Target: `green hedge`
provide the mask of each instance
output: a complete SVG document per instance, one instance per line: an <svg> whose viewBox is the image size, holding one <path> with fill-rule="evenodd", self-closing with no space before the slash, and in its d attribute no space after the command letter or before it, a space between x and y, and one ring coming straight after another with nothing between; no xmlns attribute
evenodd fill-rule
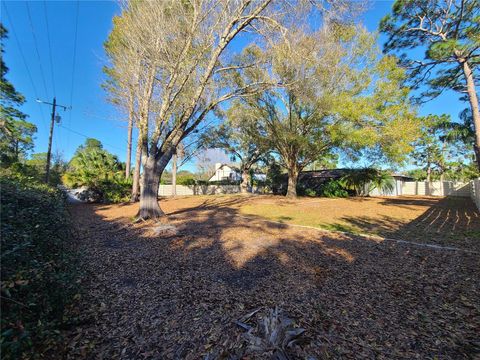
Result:
<svg viewBox="0 0 480 360"><path fill-rule="evenodd" d="M69 213L67 209L64 195L57 189L38 183L3 177L0 181L1 191L1 241L2 249L1 260L2 264L1 281L1 335L0 340L3 359L34 358L49 358L60 342L60 330L66 318L66 306L72 302L78 292L78 278L77 266Z"/></svg>

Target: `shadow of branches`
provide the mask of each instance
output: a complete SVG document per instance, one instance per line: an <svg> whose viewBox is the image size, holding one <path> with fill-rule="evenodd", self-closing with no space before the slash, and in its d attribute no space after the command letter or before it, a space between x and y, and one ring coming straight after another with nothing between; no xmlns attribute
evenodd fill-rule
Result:
<svg viewBox="0 0 480 360"><path fill-rule="evenodd" d="M199 359L213 353L220 359L237 356L245 350L241 332L233 322L252 309L278 306L287 312L306 332L305 342L291 350L291 358L384 358L393 359L435 356L447 359L469 358L475 356L475 331L480 325L480 313L478 298L480 294L479 257L472 254L438 251L392 243L380 243L353 235L327 234L311 229L299 229L282 224L267 222L253 216L239 216L238 205L246 199L239 197L218 202L207 199L198 207L170 211L168 223L177 227L178 233L172 236L154 237L149 230L149 224L134 225L120 215L107 215L94 206L80 205L73 207L90 276L85 286L88 294L78 312L84 324L71 327L66 353L66 358L106 358ZM350 219L349 221L365 221L368 225L368 219ZM428 222L417 219L420 225ZM425 214L426 219L435 216Z"/></svg>
<svg viewBox="0 0 480 360"><path fill-rule="evenodd" d="M471 199L465 198L446 197L441 199L435 198L412 199L404 198L384 198L382 204L407 207L412 205L428 207L421 215L412 220L402 220L385 214L380 217L356 216L345 216L341 218L341 222L326 225L330 230L349 231L356 231L360 229L365 233L374 233L385 237L448 246L452 246L480 252L480 214Z"/></svg>

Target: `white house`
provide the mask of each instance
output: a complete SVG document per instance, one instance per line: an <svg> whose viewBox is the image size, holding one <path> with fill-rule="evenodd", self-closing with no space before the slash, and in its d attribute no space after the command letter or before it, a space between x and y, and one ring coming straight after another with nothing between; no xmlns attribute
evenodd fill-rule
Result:
<svg viewBox="0 0 480 360"><path fill-rule="evenodd" d="M241 173L239 169L235 167L220 163L215 163L215 172L209 180L209 182L226 180L231 181L241 181L242 179ZM266 174L253 174L254 179L261 181L266 181Z"/></svg>
<svg viewBox="0 0 480 360"><path fill-rule="evenodd" d="M234 167L228 166L230 165L220 163L216 163L215 166L215 173L213 174L209 180L210 182L215 181L229 180L230 181L240 181L241 179L241 175L240 170Z"/></svg>

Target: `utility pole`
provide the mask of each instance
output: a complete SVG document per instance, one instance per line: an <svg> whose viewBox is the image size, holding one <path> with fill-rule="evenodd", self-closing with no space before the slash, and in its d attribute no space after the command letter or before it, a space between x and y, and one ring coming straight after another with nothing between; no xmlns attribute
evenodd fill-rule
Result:
<svg viewBox="0 0 480 360"><path fill-rule="evenodd" d="M49 141L47 155L46 166L45 183L49 182L50 167L51 157L51 151L53 136L54 125L55 121L59 123L61 119L59 115L56 115L56 107L60 107L64 109L64 112L69 107L61 105L60 105L56 103L56 97L53 98L53 103L51 103L43 101L37 99L37 102L49 105L52 105L51 121L50 128L49 137Z"/></svg>

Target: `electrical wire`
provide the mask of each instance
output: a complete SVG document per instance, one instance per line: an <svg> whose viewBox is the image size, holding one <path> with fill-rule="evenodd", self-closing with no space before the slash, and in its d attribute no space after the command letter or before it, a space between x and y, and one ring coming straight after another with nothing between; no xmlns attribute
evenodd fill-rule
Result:
<svg viewBox="0 0 480 360"><path fill-rule="evenodd" d="M88 138L93 138L90 136L86 135L74 130L64 126L60 124L58 126L71 132L83 137ZM105 142L102 142L103 145L106 145L114 149L121 151L125 150L123 149L121 149L113 145L109 144Z"/></svg>
<svg viewBox="0 0 480 360"><path fill-rule="evenodd" d="M54 97L56 94L55 85L54 68L53 68L52 51L50 38L49 25L48 21L47 8L46 2L45 0L43 1L44 7L44 13L47 31L48 46L49 50L49 55L51 72L52 88L53 86Z"/></svg>
<svg viewBox="0 0 480 360"><path fill-rule="evenodd" d="M70 96L70 108L68 125L71 126L72 110L73 94L75 78L76 55L77 49L77 39L78 29L79 7L79 0L77 0L76 3L75 29L74 36L74 42L73 53L71 81ZM69 143L69 137L67 134L67 143Z"/></svg>
<svg viewBox="0 0 480 360"><path fill-rule="evenodd" d="M38 99L38 93L34 82L27 62L22 49L20 43L13 25L14 24L11 18L9 13L5 2L3 2L3 3L8 20L10 24L10 30L11 28L13 34L20 54L23 62L26 69L29 80L35 95L36 99ZM39 107L41 114L41 120L43 125L48 132L48 128L46 125L44 118L43 109L38 102L37 104Z"/></svg>
<svg viewBox="0 0 480 360"><path fill-rule="evenodd" d="M45 77L39 50L38 48L38 44L32 19L30 9L29 3L27 0L25 3L27 9L27 13L29 21L33 39L34 39L34 44L39 66L43 84L44 88L45 96L47 98L49 98L47 88Z"/></svg>

